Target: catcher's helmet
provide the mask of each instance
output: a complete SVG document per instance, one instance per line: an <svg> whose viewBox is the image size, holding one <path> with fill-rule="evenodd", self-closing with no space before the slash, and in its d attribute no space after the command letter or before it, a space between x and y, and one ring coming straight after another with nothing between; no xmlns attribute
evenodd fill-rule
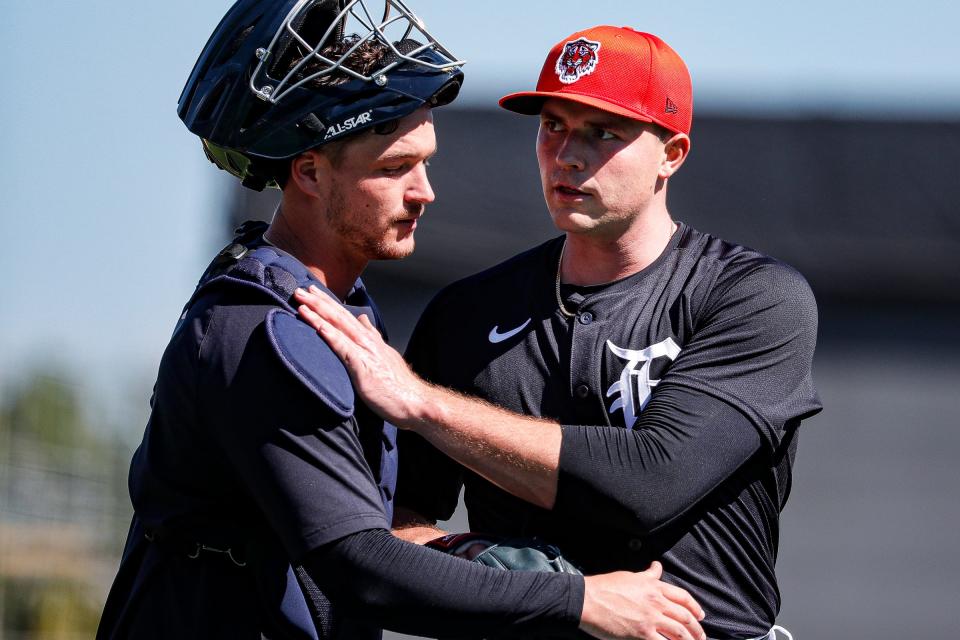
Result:
<svg viewBox="0 0 960 640"><path fill-rule="evenodd" d="M242 179L245 186L258 190L273 182L277 161L293 158L304 151L353 133L404 117L423 105L438 106L455 99L463 78L460 62L427 31L424 23L400 0L238 0L223 18L200 55L178 102L178 113L190 131L202 138L209 159ZM344 65L354 53L370 43L387 51L372 70L358 71ZM370 5L375 2L381 10L372 14Z"/></svg>

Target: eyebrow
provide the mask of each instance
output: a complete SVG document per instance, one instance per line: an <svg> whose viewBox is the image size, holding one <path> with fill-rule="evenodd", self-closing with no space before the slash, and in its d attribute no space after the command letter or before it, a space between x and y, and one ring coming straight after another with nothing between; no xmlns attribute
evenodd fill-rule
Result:
<svg viewBox="0 0 960 640"><path fill-rule="evenodd" d="M622 130L626 128L625 124L616 119L611 118L590 119L585 121L586 125L596 128L605 129L615 129ZM541 109L541 118L544 118L560 121L566 121L562 116L547 109Z"/></svg>
<svg viewBox="0 0 960 640"><path fill-rule="evenodd" d="M411 159L420 158L420 154L401 151L399 152L386 153L378 159L383 162L390 162L403 161ZM428 160L435 156L437 152L437 148L435 147L432 152L424 158Z"/></svg>

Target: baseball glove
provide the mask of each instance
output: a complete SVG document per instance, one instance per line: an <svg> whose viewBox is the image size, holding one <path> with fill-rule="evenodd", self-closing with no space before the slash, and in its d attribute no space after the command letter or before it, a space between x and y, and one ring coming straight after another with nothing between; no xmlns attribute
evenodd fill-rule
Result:
<svg viewBox="0 0 960 640"><path fill-rule="evenodd" d="M506 538L475 533L448 534L429 542L426 546L491 567L509 570L540 571L564 573L582 575L582 572L563 556L557 547L535 538Z"/></svg>

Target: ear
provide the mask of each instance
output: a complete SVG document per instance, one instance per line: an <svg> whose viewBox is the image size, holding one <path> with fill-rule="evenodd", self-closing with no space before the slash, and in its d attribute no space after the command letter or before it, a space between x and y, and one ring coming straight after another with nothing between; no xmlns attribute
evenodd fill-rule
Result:
<svg viewBox="0 0 960 640"><path fill-rule="evenodd" d="M684 162L689 154L691 146L690 138L685 134L681 133L677 133L667 140L664 147L664 155L658 175L663 179L667 179L677 172Z"/></svg>
<svg viewBox="0 0 960 640"><path fill-rule="evenodd" d="M326 155L315 150L311 150L303 153L291 161L291 174L288 184L292 184L295 188L308 196L319 198L326 197L326 177L329 176L332 168Z"/></svg>

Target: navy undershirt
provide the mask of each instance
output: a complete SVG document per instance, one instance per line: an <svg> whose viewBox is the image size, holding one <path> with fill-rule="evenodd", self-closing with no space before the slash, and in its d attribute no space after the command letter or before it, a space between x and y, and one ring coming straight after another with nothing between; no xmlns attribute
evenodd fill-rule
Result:
<svg viewBox="0 0 960 640"><path fill-rule="evenodd" d="M432 637L489 637L510 634L526 638L575 637L583 603L584 583L582 576L528 571L506 571L487 567L425 547L401 541L385 530L375 529L356 533L316 550L306 558L304 565L321 590L335 601L347 619L340 624L351 624L350 618L372 621L379 626L401 632Z"/></svg>

